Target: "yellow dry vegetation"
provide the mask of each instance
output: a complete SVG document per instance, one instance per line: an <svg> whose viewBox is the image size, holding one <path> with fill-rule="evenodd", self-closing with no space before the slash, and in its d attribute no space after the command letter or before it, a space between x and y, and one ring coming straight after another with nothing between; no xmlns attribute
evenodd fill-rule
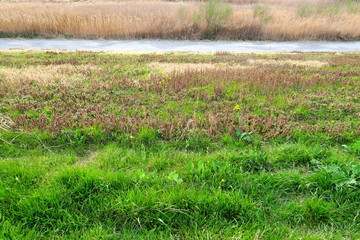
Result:
<svg viewBox="0 0 360 240"><path fill-rule="evenodd" d="M4 114L2 113L0 113L0 131L9 131L14 124L14 122L8 117Z"/></svg>
<svg viewBox="0 0 360 240"><path fill-rule="evenodd" d="M148 63L148 67L161 70L159 71L165 73L170 73L174 72L181 73L188 71L201 71L213 69L243 69L252 67L256 65L282 65L295 66L314 67L319 68L328 65L328 62L324 61L312 60L283 60L261 59L250 59L242 64L235 64L215 63L217 64L211 63L171 63L153 62L149 64Z"/></svg>
<svg viewBox="0 0 360 240"><path fill-rule="evenodd" d="M240 69L241 68L246 68L249 66L241 65L230 65L223 63L219 64L205 63L167 63L153 62L148 65L151 68L160 69L161 72L168 73L175 72L182 73L188 71L192 71L197 70L197 71L213 69L228 69L232 68L232 69L236 68Z"/></svg>
<svg viewBox="0 0 360 240"><path fill-rule="evenodd" d="M111 38L125 38L129 39L142 38L168 38L181 36L189 39L198 38L208 30L206 21L198 15L201 3L197 1L168 1L151 0L109 1L105 0L81 1L62 0L56 1L49 0L31 2L21 1L10 2L0 1L0 32L20 33L25 32L33 32L45 35L70 35L80 37ZM360 37L360 3L345 3L338 0L303 0L231 0L233 14L223 23L223 27L217 37L226 39L231 38L250 38L280 40L318 39L354 39Z"/></svg>
<svg viewBox="0 0 360 240"><path fill-rule="evenodd" d="M263 59L249 59L248 62L251 65L282 65L297 66L314 67L318 68L323 67L328 65L328 62L324 61L314 60L289 60L291 59L285 60L281 60Z"/></svg>
<svg viewBox="0 0 360 240"><path fill-rule="evenodd" d="M0 68L0 75L1 81L8 82L15 84L20 84L24 82L34 82L45 85L52 84L63 84L61 85L72 84L81 81L85 79L84 72L88 71L92 71L97 69L97 67L90 65L80 65L76 66L68 64L62 64L58 65L36 66L32 66L21 68Z"/></svg>
<svg viewBox="0 0 360 240"><path fill-rule="evenodd" d="M170 3L155 1L147 1L149 2L89 3L74 3L70 4L62 3L0 3L0 31L9 32L33 32L52 35L57 35L66 34L80 36L105 37L120 37L127 38L147 36L165 36L173 34L177 34L184 30L185 25L178 17L178 10L182 3ZM194 4L184 4L188 7L192 8Z"/></svg>

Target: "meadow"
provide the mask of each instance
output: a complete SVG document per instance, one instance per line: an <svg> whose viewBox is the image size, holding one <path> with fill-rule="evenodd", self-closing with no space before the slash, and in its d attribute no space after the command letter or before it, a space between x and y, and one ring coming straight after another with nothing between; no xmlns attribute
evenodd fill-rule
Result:
<svg viewBox="0 0 360 240"><path fill-rule="evenodd" d="M132 54L81 52L32 51L24 52L2 51L0 55L0 239L360 239L360 111L360 53L343 53L232 54L225 52L204 55L184 53L148 54Z"/></svg>
<svg viewBox="0 0 360 240"><path fill-rule="evenodd" d="M87 1L67 1L63 0L55 1L8 1L0 0L0 37L5 38L21 37L28 38L54 38L129 39L212 39L245 40L269 40L278 41L301 40L360 40L360 29L358 25L360 21L360 2L356 0L272 0L235 0L222 2L218 0L202 1L163 1L159 0L143 1L107 1L103 0Z"/></svg>

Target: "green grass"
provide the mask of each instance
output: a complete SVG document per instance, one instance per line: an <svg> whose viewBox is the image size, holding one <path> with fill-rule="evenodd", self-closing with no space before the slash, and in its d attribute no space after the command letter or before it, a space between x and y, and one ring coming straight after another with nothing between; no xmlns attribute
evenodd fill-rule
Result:
<svg viewBox="0 0 360 240"><path fill-rule="evenodd" d="M41 52L0 53L0 239L359 239L360 183L359 92L360 54L345 54L237 55L221 53L213 55L170 54L128 55L78 52L69 53ZM240 69L225 68L166 73L147 65L152 62L240 64L251 68ZM303 61L308 59L328 62L325 67L249 64L249 59L267 59Z"/></svg>

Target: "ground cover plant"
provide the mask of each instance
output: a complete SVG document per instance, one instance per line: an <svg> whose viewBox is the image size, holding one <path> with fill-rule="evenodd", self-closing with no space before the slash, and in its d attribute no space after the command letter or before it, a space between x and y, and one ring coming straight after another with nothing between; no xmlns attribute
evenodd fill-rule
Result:
<svg viewBox="0 0 360 240"><path fill-rule="evenodd" d="M358 40L360 36L360 29L358 25L360 18L360 2L356 0L245 0L236 0L222 1L218 0L200 1L181 1L141 0L114 1L100 0L84 1L52 0L26 1L18 0L12 1L0 0L0 37L5 38L21 37L26 38L79 38L134 39L219 39L242 40L272 40L277 41L300 40Z"/></svg>
<svg viewBox="0 0 360 240"><path fill-rule="evenodd" d="M347 53L232 54L224 52L206 55L180 53L127 55L114 53L35 51L22 52L4 51L0 53L0 239L358 239L360 218L360 137L359 100L360 53Z"/></svg>

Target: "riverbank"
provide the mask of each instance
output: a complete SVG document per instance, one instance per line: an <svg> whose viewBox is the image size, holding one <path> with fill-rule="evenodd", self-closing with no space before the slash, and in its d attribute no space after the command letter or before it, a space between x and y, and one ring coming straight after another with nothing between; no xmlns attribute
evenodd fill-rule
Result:
<svg viewBox="0 0 360 240"><path fill-rule="evenodd" d="M256 1L237 1L221 3L214 0L209 3L194 2L140 1L109 2L105 1L85 2L66 2L62 1L34 2L0 2L0 37L11 38L17 37L32 38L52 38L56 37L94 39L150 39L199 40L203 39L218 40L257 40L280 41L322 40L341 41L351 41L360 39L360 29L357 24L360 20L360 3L356 1L327 0L323 1L302 1L298 0L290 1L281 0L273 1L260 0Z"/></svg>

